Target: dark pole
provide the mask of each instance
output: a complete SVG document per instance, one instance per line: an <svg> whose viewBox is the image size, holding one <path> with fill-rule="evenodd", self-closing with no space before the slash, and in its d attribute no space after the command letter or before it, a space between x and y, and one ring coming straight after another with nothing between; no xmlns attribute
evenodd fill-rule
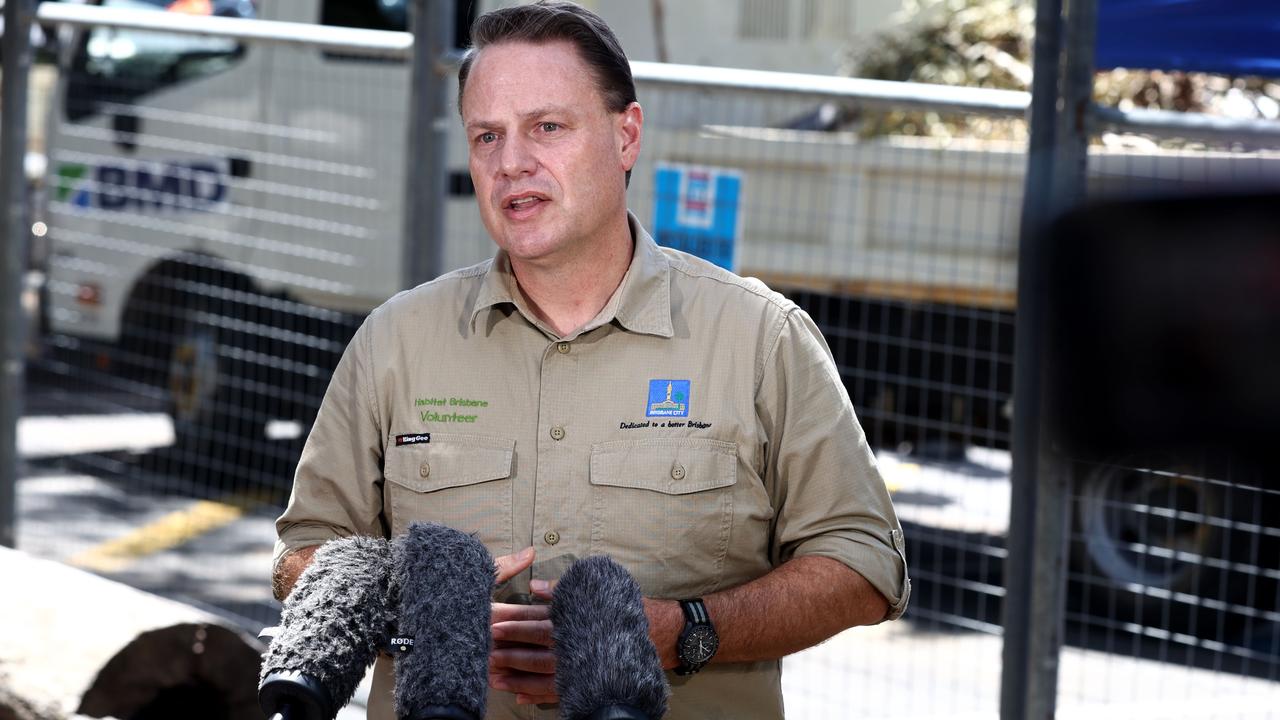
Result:
<svg viewBox="0 0 1280 720"><path fill-rule="evenodd" d="M403 287L412 287L437 277L446 270L445 263L446 155L449 122L458 122L450 116L448 54L453 44L455 0L414 0L410 7L410 28L414 36L414 50L412 60L405 185Z"/></svg>
<svg viewBox="0 0 1280 720"><path fill-rule="evenodd" d="M1054 452L1052 410L1043 403L1045 368L1054 360L1043 351L1048 301L1043 248L1044 229L1055 216L1079 202L1084 194L1092 87L1096 0L1037 0L1029 148L1020 233L1015 355L1013 453L1011 512L1005 566L1004 631L1000 713L1002 720L1052 720L1055 712L1063 614L1071 500L1071 469L1068 462Z"/></svg>
<svg viewBox="0 0 1280 720"><path fill-rule="evenodd" d="M34 0L7 0L4 7L5 28L0 55L1 76L0 103L0 210L3 214L0 248L3 252L3 297L0 303L0 333L3 343L3 387L0 391L0 546L16 547L16 485L20 460L17 451L17 425L22 409L26 320L21 302L27 263L29 240L25 163L27 139L27 99L31 54L30 32L34 14Z"/></svg>

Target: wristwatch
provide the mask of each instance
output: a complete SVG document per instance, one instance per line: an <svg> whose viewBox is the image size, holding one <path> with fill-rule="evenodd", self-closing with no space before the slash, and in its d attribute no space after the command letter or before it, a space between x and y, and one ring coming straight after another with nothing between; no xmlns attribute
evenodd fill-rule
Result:
<svg viewBox="0 0 1280 720"><path fill-rule="evenodd" d="M697 672L712 659L718 648L718 636L706 608L701 598L680 600L680 605L685 617L685 625L679 636L677 644L677 654L680 664L675 671L677 675L686 676Z"/></svg>

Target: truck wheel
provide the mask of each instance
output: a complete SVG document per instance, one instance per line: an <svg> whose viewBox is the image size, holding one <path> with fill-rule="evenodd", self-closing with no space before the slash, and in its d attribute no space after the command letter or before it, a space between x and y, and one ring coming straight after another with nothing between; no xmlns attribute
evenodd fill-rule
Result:
<svg viewBox="0 0 1280 720"><path fill-rule="evenodd" d="M193 481L202 488L242 489L246 484L273 491L288 488L301 447L338 358L363 316L320 310L259 291L249 277L223 267L215 257L191 255L165 260L146 273L131 294L122 321L121 370L137 369L130 374L161 400L174 421L175 445L151 458L159 472Z"/></svg>
<svg viewBox="0 0 1280 720"><path fill-rule="evenodd" d="M1083 575L1091 615L1179 631L1194 621L1199 597L1218 597L1219 574L1212 561L1223 555L1223 487L1192 470L1194 465L1169 458L1127 458L1095 466L1079 482L1073 564Z"/></svg>
<svg viewBox="0 0 1280 720"><path fill-rule="evenodd" d="M175 450L181 473L203 486L225 490L253 488L277 488L288 484L288 465L296 450L268 440L265 433L267 420L279 414L278 401L272 397L273 378L262 376L262 368L245 360L246 349L252 347L252 339L230 328L237 316L234 309L222 304L216 308L188 310L181 330L176 334L168 365L166 392L175 435Z"/></svg>
<svg viewBox="0 0 1280 720"><path fill-rule="evenodd" d="M169 407L178 446L202 449L211 439L209 430L214 429L218 401L227 393L219 387L221 380L219 369L218 340L216 329L190 318L172 347L168 373L168 388Z"/></svg>
<svg viewBox="0 0 1280 720"><path fill-rule="evenodd" d="M182 309L187 302L176 288L177 276L173 274L149 273L140 280L130 296L121 320L121 338L114 365L126 378L137 380L150 387L163 391L165 385L174 343L184 321Z"/></svg>

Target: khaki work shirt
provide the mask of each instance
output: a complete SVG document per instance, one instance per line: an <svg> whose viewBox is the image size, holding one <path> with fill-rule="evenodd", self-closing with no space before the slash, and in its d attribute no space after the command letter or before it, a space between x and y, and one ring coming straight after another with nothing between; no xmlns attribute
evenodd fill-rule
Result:
<svg viewBox="0 0 1280 720"><path fill-rule="evenodd" d="M631 215L636 250L620 288L593 322L560 338L529 312L504 254L401 293L371 313L351 342L337 368L302 454L290 503L277 523L276 562L290 550L353 534L395 536L416 521L434 521L478 536L495 557L535 545L535 566L499 589L499 601L528 603L530 578L555 579L577 558L607 553L631 571L647 597L673 599L696 597L743 585L798 554L832 557L859 572L891 602L890 620L901 615L909 596L901 530L885 486L825 342L806 313L756 280L744 279L687 254L658 247ZM673 687L669 720L783 717L779 660L750 663L713 663L691 678L667 673ZM381 657L369 705L369 718L393 720L391 661ZM511 693L490 691L488 718L556 718L556 708L517 706Z"/></svg>

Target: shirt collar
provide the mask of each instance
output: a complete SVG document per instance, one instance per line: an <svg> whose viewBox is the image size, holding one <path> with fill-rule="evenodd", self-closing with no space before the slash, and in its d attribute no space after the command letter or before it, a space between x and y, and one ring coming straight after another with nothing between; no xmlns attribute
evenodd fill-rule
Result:
<svg viewBox="0 0 1280 720"><path fill-rule="evenodd" d="M590 328L616 321L628 331L668 338L673 336L670 289L670 267L666 256L629 210L628 220L634 241L632 261L619 287L596 319L584 326ZM513 305L531 323L538 324L519 293L516 279L505 251L499 250L486 271L471 311L470 324L474 332L477 317L481 311L506 304Z"/></svg>
<svg viewBox="0 0 1280 720"><path fill-rule="evenodd" d="M616 320L625 328L634 332L668 338L673 336L670 281L671 267L666 255L632 213L628 210L628 218L635 243L633 258L626 277L618 291L621 297L617 307Z"/></svg>

